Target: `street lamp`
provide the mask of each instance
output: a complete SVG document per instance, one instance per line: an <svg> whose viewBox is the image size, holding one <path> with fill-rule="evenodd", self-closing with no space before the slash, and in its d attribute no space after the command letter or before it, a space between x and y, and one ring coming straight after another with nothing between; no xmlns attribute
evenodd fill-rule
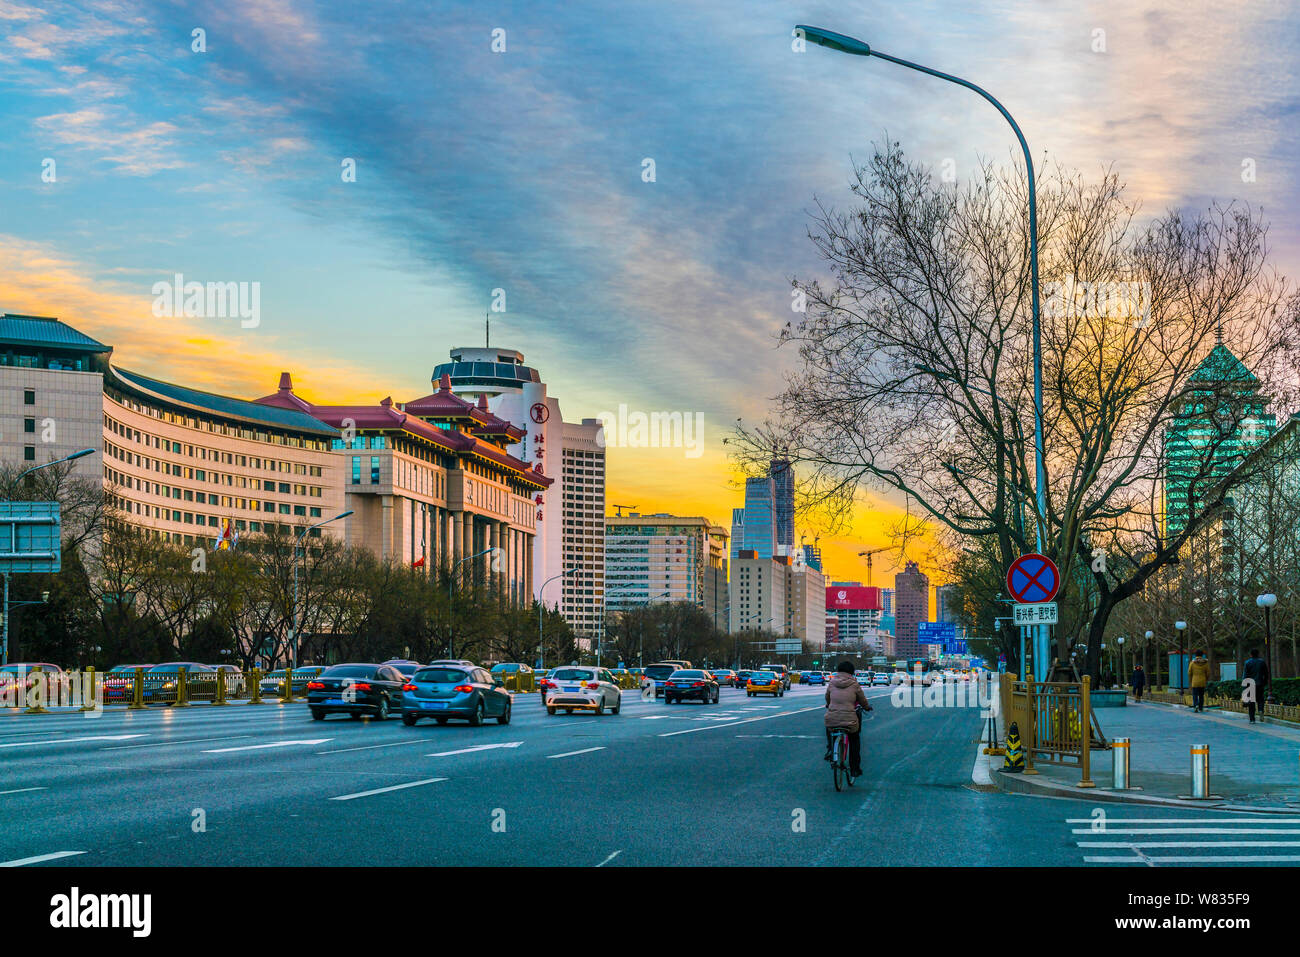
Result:
<svg viewBox="0 0 1300 957"><path fill-rule="evenodd" d="M454 585L458 575L459 565L492 552L493 548L489 547L477 553L461 558L454 563L449 580L449 629L448 658L454 658Z"/></svg>
<svg viewBox="0 0 1300 957"><path fill-rule="evenodd" d="M1116 638L1119 647L1120 669L1119 677L1121 686L1125 683L1126 674L1125 667L1124 651L1125 637L1121 635Z"/></svg>
<svg viewBox="0 0 1300 957"><path fill-rule="evenodd" d="M1186 668L1183 649L1184 645L1184 634L1188 624L1185 621L1179 620L1175 622L1175 627L1178 633L1179 647L1180 689L1180 695L1185 694L1185 680Z"/></svg>
<svg viewBox="0 0 1300 957"><path fill-rule="evenodd" d="M1042 416L1043 407L1038 253L1035 180L1032 158L1024 136L1014 119L1002 104L986 91L967 80L874 50L866 42L817 27L796 25L796 32L815 44L844 53L868 57L873 56L957 84L973 91L988 101L998 110L1014 131L1024 154L1028 183L1028 197L1033 345L1036 489L1037 518L1036 523L1036 551L1043 552L1043 526L1046 521L1046 484ZM1042 661L1047 662L1047 626L1035 626L1035 652L1037 658L1041 647Z"/></svg>
<svg viewBox="0 0 1300 957"><path fill-rule="evenodd" d="M544 605L542 601L542 593L548 584L580 570L582 566L575 566L558 575L552 577L543 582L538 591L537 597L539 609L539 628L538 665L540 670L543 666L544 659L543 624L543 613Z"/></svg>
<svg viewBox="0 0 1300 957"><path fill-rule="evenodd" d="M1277 599L1276 595L1271 593L1265 593L1256 597L1256 605L1264 609L1266 632L1266 654L1265 659L1268 663L1269 669L1269 690L1266 703L1277 703L1273 693L1274 671L1275 666L1274 655L1271 643L1271 609L1276 605Z"/></svg>
<svg viewBox="0 0 1300 957"><path fill-rule="evenodd" d="M353 510L347 510L333 517L311 526L299 530L295 544L295 557L293 569L294 579L294 592L291 627L292 631L291 639L292 643L290 668L286 681L286 700L291 699L293 670L296 670L299 633L298 604L298 569L297 552L302 550L305 565L305 549L302 549L302 542L310 531L329 523L349 516L353 514Z"/></svg>
<svg viewBox="0 0 1300 957"><path fill-rule="evenodd" d="M10 572L6 571L3 574L3 608L0 612L0 617L3 621L3 632L0 636L0 666L6 665L10 643L9 612L9 582ZM12 487L16 489L18 485L25 476L35 471L93 454L96 449L88 448L70 454L62 458L28 468L18 475L14 480Z"/></svg>
<svg viewBox="0 0 1300 957"><path fill-rule="evenodd" d="M1143 657L1143 661L1145 664L1146 650L1151 644L1154 637L1154 632L1151 630L1147 630L1144 634ZM1159 659L1157 653L1156 662L1156 670L1157 676L1159 669Z"/></svg>

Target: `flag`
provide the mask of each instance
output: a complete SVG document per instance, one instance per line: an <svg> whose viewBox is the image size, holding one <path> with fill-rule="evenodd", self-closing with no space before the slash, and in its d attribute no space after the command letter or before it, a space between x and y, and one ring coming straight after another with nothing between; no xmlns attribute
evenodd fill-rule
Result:
<svg viewBox="0 0 1300 957"><path fill-rule="evenodd" d="M213 550L228 550L233 548L237 542L238 534L230 520L226 518L223 522L221 535L213 542Z"/></svg>
<svg viewBox="0 0 1300 957"><path fill-rule="evenodd" d="M423 556L417 560L412 563L412 568L420 568L424 566L425 562L425 557Z"/></svg>

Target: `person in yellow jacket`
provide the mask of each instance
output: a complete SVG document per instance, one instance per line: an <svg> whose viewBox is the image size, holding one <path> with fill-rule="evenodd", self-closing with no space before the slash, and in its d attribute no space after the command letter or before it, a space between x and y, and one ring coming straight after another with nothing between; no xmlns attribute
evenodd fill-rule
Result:
<svg viewBox="0 0 1300 957"><path fill-rule="evenodd" d="M1210 674L1210 665L1203 651L1198 651L1188 667L1189 680L1195 709L1198 713L1203 712L1205 694Z"/></svg>

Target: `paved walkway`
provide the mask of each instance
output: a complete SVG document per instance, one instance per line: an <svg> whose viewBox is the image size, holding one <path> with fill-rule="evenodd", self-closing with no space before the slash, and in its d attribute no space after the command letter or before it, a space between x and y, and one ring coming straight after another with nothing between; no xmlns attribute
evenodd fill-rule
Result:
<svg viewBox="0 0 1300 957"><path fill-rule="evenodd" d="M1107 738L1129 737L1131 784L1143 789L1133 797L1176 798L1190 795L1191 746L1197 743L1210 745L1210 792L1229 804L1271 806L1300 804L1300 730L1274 723L1250 725L1245 715L1208 709L1200 715L1187 707L1146 702L1135 704L1130 697L1127 707L1099 709L1096 713ZM1077 785L1081 776L1077 767L1037 764L1041 784ZM1100 790L1112 784L1112 751L1093 752L1092 779Z"/></svg>

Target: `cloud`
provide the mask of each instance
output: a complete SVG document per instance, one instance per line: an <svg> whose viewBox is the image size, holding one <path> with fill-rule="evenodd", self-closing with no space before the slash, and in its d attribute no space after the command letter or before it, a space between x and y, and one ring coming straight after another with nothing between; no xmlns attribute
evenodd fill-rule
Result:
<svg viewBox="0 0 1300 957"><path fill-rule="evenodd" d="M88 108L73 112L52 114L38 118L35 122L36 128L53 142L98 153L100 159L112 165L117 171L146 177L162 170L179 168L187 164L175 150L174 137L178 127L168 121L157 121L132 128L128 125L131 121L120 113L111 114L99 108Z"/></svg>

